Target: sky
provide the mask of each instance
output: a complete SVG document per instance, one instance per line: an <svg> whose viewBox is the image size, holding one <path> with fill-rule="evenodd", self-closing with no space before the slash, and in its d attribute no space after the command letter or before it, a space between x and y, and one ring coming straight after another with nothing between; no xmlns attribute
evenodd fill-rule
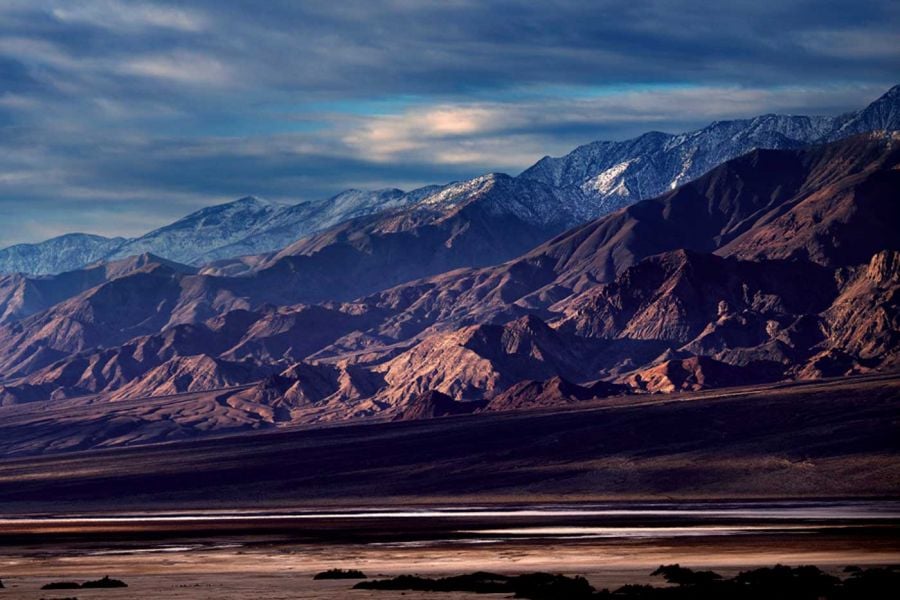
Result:
<svg viewBox="0 0 900 600"><path fill-rule="evenodd" d="M493 171L517 173L545 155L563 155L578 145L599 139L624 139L651 130L680 132L717 120L769 113L836 114L861 108L900 81L900 3L893 0L731 0L722 3L657 0L381 0L319 2L216 0L185 2L108 0L0 0L0 246L41 240L70 231L129 236L149 231L199 208L249 195L290 203L327 197L344 189L408 188L462 179Z"/></svg>

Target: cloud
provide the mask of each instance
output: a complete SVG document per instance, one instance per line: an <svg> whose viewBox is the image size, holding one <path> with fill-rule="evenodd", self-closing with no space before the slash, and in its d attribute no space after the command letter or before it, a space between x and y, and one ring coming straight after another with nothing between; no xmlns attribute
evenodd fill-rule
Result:
<svg viewBox="0 0 900 600"><path fill-rule="evenodd" d="M118 0L6 0L0 4L0 239L0 245L37 235L38 228L19 226L28 219L52 226L110 231L120 224L123 233L144 222L150 227L204 205L251 193L283 200L317 199L348 187L410 186L467 177L494 170L518 171L545 154L558 155L592 139L622 139L650 129L681 131L715 120L775 112L835 114L864 105L895 83L900 67L900 5L893 1L742 0L716 5L698 1L560 0L533 3L522 0L349 0L328 3L279 0L197 0L193 2ZM104 213L85 210L96 203Z"/></svg>
<svg viewBox="0 0 900 600"><path fill-rule="evenodd" d="M414 106L398 114L378 115L358 120L342 140L360 156L377 162L401 162L425 157L436 164L466 164L520 170L547 153L564 153L576 145L600 138L619 139L656 129L673 133L717 120L743 118L767 112L814 114L836 114L842 106L862 106L885 90L880 87L834 86L824 93L822 89L789 87L775 89L698 86L616 91L581 89L576 97L553 97L505 102L485 102Z"/></svg>
<svg viewBox="0 0 900 600"><path fill-rule="evenodd" d="M197 53L189 53L181 52L176 54L143 56L128 60L120 66L122 72L146 77L169 80L192 85L223 85L232 81L232 75L229 68L220 61L212 57Z"/></svg>
<svg viewBox="0 0 900 600"><path fill-rule="evenodd" d="M800 39L800 44L809 51L817 54L847 59L870 60L896 60L900 50L900 34L896 31L872 31L864 29L851 29L849 30L824 30L807 32Z"/></svg>
<svg viewBox="0 0 900 600"><path fill-rule="evenodd" d="M109 0L96 0L87 3L57 2L51 10L52 16L62 22L86 24L118 31L125 29L130 30L153 27L193 32L204 30L207 19L195 11L187 10L182 7L175 7L143 2L124 2Z"/></svg>

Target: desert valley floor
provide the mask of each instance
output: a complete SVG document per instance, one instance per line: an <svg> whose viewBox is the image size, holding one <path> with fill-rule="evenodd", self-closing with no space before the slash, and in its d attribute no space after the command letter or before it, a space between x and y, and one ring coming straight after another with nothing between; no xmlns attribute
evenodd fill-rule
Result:
<svg viewBox="0 0 900 600"><path fill-rule="evenodd" d="M586 576L597 589L653 580L648 575L658 564L677 563L732 574L752 566L815 564L836 574L847 565L883 565L900 563L900 504L889 498L900 480L896 410L900 377L891 374L797 384L780 384L693 394L621 398L565 410L537 410L414 421L234 435L191 441L8 459L0 462L0 498L5 510L0 525L0 575L6 586L3 597L30 599L64 597L39 590L48 581L90 579L108 574L129 582L127 590L78 590L78 598L245 598L251 589L255 598L468 598L464 593L448 594L352 590L352 581L313 581L312 574L330 568L360 568L371 576L404 574L443 575L485 570L511 574L541 570Z"/></svg>
<svg viewBox="0 0 900 600"><path fill-rule="evenodd" d="M847 565L870 567L900 562L900 506L897 502L795 501L791 502L732 502L578 503L518 506L494 504L475 507L408 507L323 512L309 509L285 513L205 511L151 516L145 513L82 517L5 519L0 523L4 545L0 566L4 571L5 597L33 600L51 597L39 587L50 582L95 579L106 573L129 582L125 590L78 590L78 598L205 598L324 599L475 598L475 594L353 590L354 581L314 581L313 574L335 567L361 569L372 578L414 573L433 577L483 570L511 575L539 571L586 576L594 587L614 589L627 583L660 583L648 575L659 565L674 563L712 569L728 577L751 567L812 564L838 576Z"/></svg>

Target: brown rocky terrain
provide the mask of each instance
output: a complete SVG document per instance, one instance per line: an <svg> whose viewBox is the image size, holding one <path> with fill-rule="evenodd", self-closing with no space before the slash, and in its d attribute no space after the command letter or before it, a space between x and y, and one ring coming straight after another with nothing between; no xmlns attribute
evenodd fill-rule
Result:
<svg viewBox="0 0 900 600"><path fill-rule="evenodd" d="M646 368L639 369L621 378L631 389L654 393L670 393L680 391L696 391L704 389L736 386L751 383L777 379L777 373L773 370L769 376L755 369L728 364L706 356L693 356L682 359L666 359Z"/></svg>
<svg viewBox="0 0 900 600"><path fill-rule="evenodd" d="M8 322L0 327L0 403L51 402L83 396L94 405L218 389L215 402L248 415L253 423L299 425L355 418L404 419L576 403L626 393L669 392L890 370L898 368L900 239L893 224L900 222L900 139L894 134L869 134L805 150L756 151L727 163L691 183L566 232L503 264L457 269L387 288L417 274L501 259L520 245L536 243L538 233L517 216L531 205L510 210L521 191L515 181L493 176L436 201L434 213L398 212L354 221L300 242L260 262L253 273L238 278L198 272L149 257L113 273L55 276L101 282L89 288L59 286L61 301L47 308L6 299ZM388 288L356 299L337 293L333 301L296 304L301 297L326 298L349 277L360 292Z"/></svg>
<svg viewBox="0 0 900 600"><path fill-rule="evenodd" d="M489 175L442 189L412 207L348 221L309 238L302 239L274 255L239 260L254 267L237 278L225 275L233 270L223 264L200 271L150 255L146 255L44 278L28 278L17 275L0 278L0 379L26 375L74 353L94 348L119 346L140 335L150 334L181 324L199 324L232 310L263 310L270 306L294 306L297 302L347 300L407 281L466 265L490 265L517 255L581 220L579 208L545 184L501 175ZM265 354L259 344L282 344L293 359L301 359L309 346L326 346L334 330L316 325L321 332L297 345L298 335L283 329L280 343L265 331L284 327L281 316L273 316L248 335L257 339L246 343ZM305 319L316 318L317 308L310 308ZM298 309L295 327L304 327ZM368 329L356 318L355 329ZM235 348L237 355L250 351L246 348Z"/></svg>
<svg viewBox="0 0 900 600"><path fill-rule="evenodd" d="M498 411L531 408L545 408L551 406L559 406L576 405L612 396L618 396L629 393L632 388L625 385L599 381L582 386L571 382L559 376L555 376L545 380L522 381L511 386L501 393L493 397L484 409L490 411Z"/></svg>

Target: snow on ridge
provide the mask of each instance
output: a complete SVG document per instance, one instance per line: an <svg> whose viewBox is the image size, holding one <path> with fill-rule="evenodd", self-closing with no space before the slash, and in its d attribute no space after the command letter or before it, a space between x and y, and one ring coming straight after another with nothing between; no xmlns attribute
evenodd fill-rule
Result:
<svg viewBox="0 0 900 600"><path fill-rule="evenodd" d="M628 189L622 176L632 164L640 159L631 159L623 161L600 173L593 178L588 180L583 184L582 189L586 191L590 190L600 194L626 196L631 193Z"/></svg>
<svg viewBox="0 0 900 600"><path fill-rule="evenodd" d="M442 186L430 186L409 192L393 189L367 191L350 189L323 200L287 205L253 196L202 209L166 226L134 239L110 239L74 233L37 244L19 245L0 250L0 272L46 274L75 269L98 260L107 260L149 252L177 262L197 265L219 259L275 251L299 239L345 221L385 211L420 211L428 218L439 219L483 198L488 210L510 213L534 224L585 222L641 199L653 197L693 179L724 162L756 148L794 148L875 130L900 130L900 86L896 86L866 108L835 117L788 115L762 115L748 119L715 122L695 131L678 134L650 132L623 142L596 141L581 146L561 158L545 157L514 178L501 174L490 174Z"/></svg>
<svg viewBox="0 0 900 600"><path fill-rule="evenodd" d="M703 128L675 135L653 132L632 139L615 142L594 142L580 146L567 155L557 158L545 157L518 176L566 189L577 189L590 199L594 218L636 201L656 196L694 179L721 164L757 148L787 149L825 142L874 129L900 129L900 86L896 86L864 109L836 117L768 114L746 119L717 121Z"/></svg>

